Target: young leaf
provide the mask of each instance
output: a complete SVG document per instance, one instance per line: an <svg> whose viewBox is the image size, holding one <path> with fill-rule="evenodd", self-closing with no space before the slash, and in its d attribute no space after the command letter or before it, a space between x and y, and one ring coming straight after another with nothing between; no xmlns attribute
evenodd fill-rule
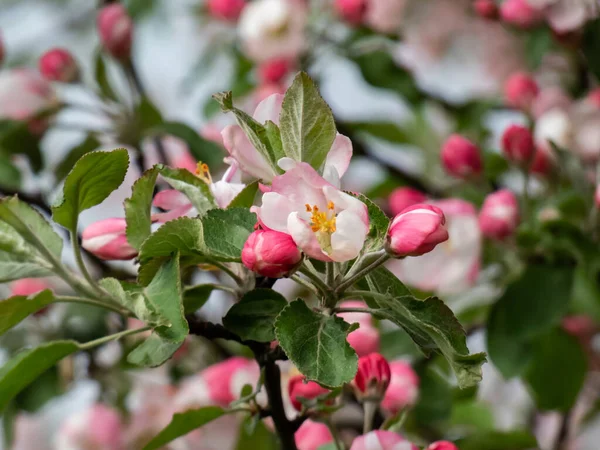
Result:
<svg viewBox="0 0 600 450"><path fill-rule="evenodd" d="M197 210L200 215L209 210L217 207L216 203L208 185L199 178L185 169L173 169L166 166L160 166L160 172L164 179L175 189L186 195Z"/></svg>
<svg viewBox="0 0 600 450"><path fill-rule="evenodd" d="M318 170L324 162L330 150L336 135L336 129L333 115L329 107L320 95L314 82L306 73L301 72L296 77L292 85L285 94L280 119L281 138L285 154L297 161L303 161L308 163Z"/></svg>
<svg viewBox="0 0 600 450"><path fill-rule="evenodd" d="M140 132L144 133L148 130L161 125L163 121L161 113L149 98L143 97L139 103L136 108L136 117L138 121L140 128Z"/></svg>
<svg viewBox="0 0 600 450"><path fill-rule="evenodd" d="M96 150L100 145L100 143L91 133L79 144L71 149L65 158L59 163L54 172L57 180L60 181L64 179L72 169L79 159L83 157L86 154Z"/></svg>
<svg viewBox="0 0 600 450"><path fill-rule="evenodd" d="M164 338L153 332L148 338L127 355L127 361L134 365L142 367L156 367L161 365L171 358L183 343L183 341L179 342L174 342Z"/></svg>
<svg viewBox="0 0 600 450"><path fill-rule="evenodd" d="M299 299L291 303L282 310L275 322L275 331L277 339L288 357L308 380L313 380L326 387L331 388L337 387L352 380L356 374L358 358L355 352L346 340L348 334L357 327L345 322L339 317L320 314L309 309L305 302Z"/></svg>
<svg viewBox="0 0 600 450"><path fill-rule="evenodd" d="M160 315L155 306L145 295L143 287L128 283L123 283L114 278L104 278L99 281L100 286L104 288L112 297L115 300L133 314L140 320L146 324L154 327L159 326L165 326L169 325L169 321L164 317ZM122 286L126 284L127 290Z"/></svg>
<svg viewBox="0 0 600 450"><path fill-rule="evenodd" d="M144 447L143 450L153 450L162 448L170 442L224 415L226 411L219 407L215 406L209 406L201 408L189 410L182 413L178 413L174 415L169 425L165 428Z"/></svg>
<svg viewBox="0 0 600 450"><path fill-rule="evenodd" d="M14 296L4 300L0 300L0 335L4 334L8 330L16 325L30 315L42 309L53 302L54 298L52 291L45 290L30 298L26 296Z"/></svg>
<svg viewBox="0 0 600 450"><path fill-rule="evenodd" d="M24 278L32 278L43 277L53 275L51 268L44 265L42 261L38 262L31 262L29 257L24 257L11 252L0 251L0 283L3 283Z"/></svg>
<svg viewBox="0 0 600 450"><path fill-rule="evenodd" d="M21 184L21 173L19 169L14 165L12 159L4 154L0 153L0 186L4 187L9 189L20 190Z"/></svg>
<svg viewBox="0 0 600 450"><path fill-rule="evenodd" d="M109 194L119 187L123 181L129 165L128 152L124 149L120 149L110 152L92 152L87 154L80 159L66 178L63 189L62 203L52 207L54 221L70 230L75 230L79 213L98 204L107 198Z"/></svg>
<svg viewBox="0 0 600 450"><path fill-rule="evenodd" d="M34 348L22 351L15 356L0 368L0 412L4 410L12 398L31 383L39 376L63 358L77 351L79 347L75 341L53 341Z"/></svg>
<svg viewBox="0 0 600 450"><path fill-rule="evenodd" d="M239 262L241 259L241 252L248 237L252 232L256 223L256 216L246 208L231 208L226 210L216 209L210 211L202 218L202 222L204 230L204 240L207 256L223 261Z"/></svg>
<svg viewBox="0 0 600 450"><path fill-rule="evenodd" d="M367 207L370 223L370 231L367 238L366 248L362 251L377 250L383 248L385 241L390 221L380 208L376 204L363 194L357 194L349 193L364 203Z"/></svg>
<svg viewBox="0 0 600 450"><path fill-rule="evenodd" d="M258 191L259 183L257 180L244 188L231 202L226 209L235 208L250 208L254 203L255 198Z"/></svg>
<svg viewBox="0 0 600 450"><path fill-rule="evenodd" d="M183 294L183 301L185 314L192 314L203 306L209 298L211 293L216 288L210 284L205 284L192 287L185 290Z"/></svg>
<svg viewBox="0 0 600 450"><path fill-rule="evenodd" d="M285 298L280 294L270 289L256 289L244 295L242 299L231 307L227 314L223 319L223 324L229 329L245 340L252 340L260 342L269 342L275 339L274 323L277 316L288 304Z"/></svg>
<svg viewBox="0 0 600 450"><path fill-rule="evenodd" d="M143 243L151 233L151 206L155 185L159 170L158 166L155 166L148 170L133 184L131 197L125 200L124 204L125 214L127 224L126 233L128 243L139 251Z"/></svg>
<svg viewBox="0 0 600 450"><path fill-rule="evenodd" d="M95 78L97 84L100 89L100 93L106 98L113 100L118 100L117 96L111 86L107 75L106 66L104 59L102 50L98 49L96 53L95 62L95 66L94 70Z"/></svg>
<svg viewBox="0 0 600 450"><path fill-rule="evenodd" d="M181 256L203 255L205 250L202 223L199 219L195 219L186 217L183 217L166 223L144 241L139 254L140 261L145 262L153 258L160 257L167 257L178 251Z"/></svg>

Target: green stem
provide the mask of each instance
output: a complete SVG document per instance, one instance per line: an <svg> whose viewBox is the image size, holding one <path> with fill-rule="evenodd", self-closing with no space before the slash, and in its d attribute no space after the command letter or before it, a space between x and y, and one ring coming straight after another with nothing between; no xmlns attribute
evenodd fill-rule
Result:
<svg viewBox="0 0 600 450"><path fill-rule="evenodd" d="M85 304L98 307L104 308L123 315L128 316L129 312L125 309L111 303L95 299L82 297L70 296L56 296L54 300L55 302L68 303L74 303Z"/></svg>
<svg viewBox="0 0 600 450"><path fill-rule="evenodd" d="M523 186L523 216L525 221L529 220L530 212L530 207L529 184L530 177L529 170L526 168L523 173L524 177Z"/></svg>
<svg viewBox="0 0 600 450"><path fill-rule="evenodd" d="M240 286L243 284L243 280L237 275L228 267L224 264L219 262L213 261L212 260L209 264L213 265L217 267L223 271L228 275Z"/></svg>
<svg viewBox="0 0 600 450"><path fill-rule="evenodd" d="M326 271L326 285L330 287L331 289L334 285L335 275L335 271L334 262L327 262L325 263Z"/></svg>
<svg viewBox="0 0 600 450"><path fill-rule="evenodd" d="M361 313L372 314L376 313L376 311L370 308L334 308L333 311L335 313ZM349 292L349 298L352 293L352 292Z"/></svg>
<svg viewBox="0 0 600 450"><path fill-rule="evenodd" d="M323 281L319 275L311 270L308 266L300 266L299 272L303 274L309 278L325 298L329 295L329 289L327 285Z"/></svg>
<svg viewBox="0 0 600 450"><path fill-rule="evenodd" d="M309 290L316 296L318 297L319 293L317 289L316 289L314 285L297 275L293 275L289 278L291 279Z"/></svg>
<svg viewBox="0 0 600 450"><path fill-rule="evenodd" d="M89 273L85 264L83 260L81 249L79 241L77 234L74 230L71 230L71 242L76 261L79 268L82 274L88 283L100 296L104 296L105 294L102 290L96 283Z"/></svg>
<svg viewBox="0 0 600 450"><path fill-rule="evenodd" d="M325 423L327 426L333 438L333 441L335 445L336 450L343 450L343 445L339 436L339 434L337 430L333 425L330 419L327 419Z"/></svg>
<svg viewBox="0 0 600 450"><path fill-rule="evenodd" d="M386 250L382 250L377 253L378 257L373 262L368 264L364 266L358 270L353 274L347 275L345 279L336 287L336 292L340 294L342 293L373 270L378 267L385 263L391 257L384 251Z"/></svg>
<svg viewBox="0 0 600 450"><path fill-rule="evenodd" d="M214 283L206 283L208 284L203 284L187 287L186 286L185 291L189 291L195 289L199 287L203 287L210 286L214 289L224 291L230 293L236 297L240 295L240 292L234 288L225 285Z"/></svg>
<svg viewBox="0 0 600 450"><path fill-rule="evenodd" d="M120 339L127 336L143 332L152 329L151 327L147 326L140 328L131 330L127 330L114 334L107 336L94 340L88 342L80 345L80 349L85 350L98 346L111 341Z"/></svg>
<svg viewBox="0 0 600 450"><path fill-rule="evenodd" d="M378 403L371 401L365 401L363 404L364 415L363 428L363 434L366 434L372 430L374 417L376 412Z"/></svg>

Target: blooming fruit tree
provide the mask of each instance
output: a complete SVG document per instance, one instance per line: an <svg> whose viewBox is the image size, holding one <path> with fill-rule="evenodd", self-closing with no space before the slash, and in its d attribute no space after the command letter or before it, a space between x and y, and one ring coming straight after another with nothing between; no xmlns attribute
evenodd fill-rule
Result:
<svg viewBox="0 0 600 450"><path fill-rule="evenodd" d="M480 381L485 355L468 353L465 332L449 308L438 297L418 298L383 265L386 261L424 255L449 238L442 209L426 204L411 205L390 221L378 206L363 195L339 189L352 155L352 142L337 131L333 116L308 74L299 73L285 95L275 94L263 100L252 117L236 107L230 91L214 96L224 112L233 114L237 123L223 130L230 168L223 180L214 182L205 163L194 172L158 164L145 172L133 186L131 195L125 202L125 219L108 219L88 227L77 241L78 217L85 210L101 203L122 183L130 163L126 149L89 152L79 159L65 178L61 199L52 207L52 222L70 232L79 275L62 263L63 241L55 226L17 196L0 200L0 241L9 271L2 274L3 280L51 275L59 276L74 291L72 296L59 296L47 289L28 297L19 294L0 303L2 333L54 302L79 302L107 309L126 321L135 317L140 325L85 342L70 340L50 341L19 353L0 369L0 403L4 408L21 390L64 357L141 333L144 339L127 354L127 361L134 366L155 367L164 364L181 348L189 334L232 341L249 348L261 372L256 384L243 387L241 397L225 407L210 406L185 410L175 415L169 425L145 445L144 449L156 449L223 415L242 412L257 420L271 417L282 448L296 449L294 433L306 419L328 423L344 387L353 383L365 408L365 431L370 431L376 407L383 399L392 374L387 360L375 353L360 359L347 337L367 322L348 320L343 314L366 315L393 322L407 332L426 355L442 355L461 389L473 387ZM139 269L136 281L108 277L95 280L83 261L81 247L103 259L138 259ZM218 325L194 315L213 290L225 290L238 300ZM287 419L282 401L279 361L291 360L300 375L289 387L293 405L300 413L296 420ZM271 287L282 277L295 281L307 294L290 302ZM198 270L222 271L222 282L190 285L190 274ZM242 171L256 180L246 184L234 181L231 172ZM152 214L152 201L163 206L176 204L168 212ZM168 184L171 189L154 194L158 182Z"/></svg>

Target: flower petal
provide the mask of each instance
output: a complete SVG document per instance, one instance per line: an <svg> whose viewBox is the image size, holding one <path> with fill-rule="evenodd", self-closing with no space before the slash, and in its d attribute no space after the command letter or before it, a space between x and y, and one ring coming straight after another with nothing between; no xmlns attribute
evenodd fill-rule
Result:
<svg viewBox="0 0 600 450"><path fill-rule="evenodd" d="M168 190L164 190L160 192L155 195L152 203L154 206L168 211L173 209L182 207L190 204L190 200L182 193L173 189Z"/></svg>
<svg viewBox="0 0 600 450"><path fill-rule="evenodd" d="M349 166L353 151L351 140L348 137L338 133L328 154L325 162L324 173L324 178L325 178L334 185L339 186L339 180L346 172ZM337 184L335 181L335 173L337 173ZM334 177L332 181L331 177Z"/></svg>
<svg viewBox="0 0 600 450"><path fill-rule="evenodd" d="M279 118L282 107L284 95L276 93L269 96L260 102L257 106L254 112L253 117L258 123L264 124L268 120L272 121L277 125L279 125Z"/></svg>
<svg viewBox="0 0 600 450"><path fill-rule="evenodd" d="M231 183L221 180L210 185L210 189L217 203L220 208L226 208L237 195L245 188L245 184L239 183Z"/></svg>
<svg viewBox="0 0 600 450"><path fill-rule="evenodd" d="M331 241L332 253L329 255L333 261L341 262L351 260L359 254L364 245L365 240L369 230L369 226L365 224L357 214L350 210L345 210L336 215L336 230L331 236Z"/></svg>
<svg viewBox="0 0 600 450"><path fill-rule="evenodd" d="M240 127L236 125L231 125L224 128L222 132L224 146L232 157L238 162L241 170L259 179L266 181L271 181L276 174L273 169L263 157L254 147L248 139Z"/></svg>
<svg viewBox="0 0 600 450"><path fill-rule="evenodd" d="M315 234L308 223L300 218L297 212L293 212L288 216L287 227L289 233L298 247L309 257L323 261L332 261L322 250L318 242Z"/></svg>
<svg viewBox="0 0 600 450"><path fill-rule="evenodd" d="M253 211L257 213L260 221L268 228L277 231L287 233L288 216L295 211L294 206L287 197L275 192L268 192L263 195L262 204L261 208L253 208Z"/></svg>

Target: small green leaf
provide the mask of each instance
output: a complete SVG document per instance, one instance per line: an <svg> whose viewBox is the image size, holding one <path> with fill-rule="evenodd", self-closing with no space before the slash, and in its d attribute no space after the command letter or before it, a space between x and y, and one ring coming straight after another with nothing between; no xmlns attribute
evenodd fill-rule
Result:
<svg viewBox="0 0 600 450"><path fill-rule="evenodd" d="M0 412L4 410L11 399L31 383L39 376L63 358L77 351L79 347L77 343L73 341L54 341L34 348L22 351L17 354L0 368Z"/></svg>
<svg viewBox="0 0 600 450"><path fill-rule="evenodd" d="M259 183L257 180L244 188L231 202L228 206L228 208L250 208L254 203L255 198L258 191Z"/></svg>
<svg viewBox="0 0 600 450"><path fill-rule="evenodd" d="M249 417L244 420L240 426L240 431L237 443L236 450L260 449L261 450L280 450L275 434L268 429L262 420L259 420L255 417Z"/></svg>
<svg viewBox="0 0 600 450"><path fill-rule="evenodd" d="M160 126L163 122L162 116L160 112L151 100L147 97L143 97L138 105L137 105L135 113L136 113L136 118L140 127L140 132L145 133L149 130L156 127Z"/></svg>
<svg viewBox="0 0 600 450"><path fill-rule="evenodd" d="M40 147L40 141L41 137L37 134L33 133L29 130L29 125L27 121L3 121L6 125L0 129L0 149L2 153L8 156L15 154L24 154L28 159L34 172L38 172L43 168L44 162Z"/></svg>
<svg viewBox="0 0 600 450"><path fill-rule="evenodd" d="M164 224L144 241L139 254L140 261L145 262L153 258L160 257L167 257L178 251L181 256L203 255L205 251L202 222L198 219L183 217Z"/></svg>
<svg viewBox="0 0 600 450"><path fill-rule="evenodd" d="M174 342L164 338L153 332L148 338L127 355L127 361L132 364L142 367L156 367L161 365L171 358L183 343L183 341L179 342Z"/></svg>
<svg viewBox="0 0 600 450"><path fill-rule="evenodd" d="M336 136L336 127L331 109L321 97L315 84L308 74L301 72L296 77L292 85L285 94L280 117L281 138L285 154L295 160L309 163L317 170L321 168L330 150Z"/></svg>
<svg viewBox="0 0 600 450"><path fill-rule="evenodd" d="M132 185L132 195L124 203L125 215L127 224L126 233L128 243L138 250L151 233L151 206L155 185L159 170L158 165L144 172L142 176Z"/></svg>
<svg viewBox="0 0 600 450"><path fill-rule="evenodd" d="M223 324L229 329L245 340L252 340L260 342L269 342L275 339L274 323L277 316L288 304L285 298L280 294L270 289L256 289L244 295L242 299L231 307L227 314L223 319Z"/></svg>
<svg viewBox="0 0 600 450"><path fill-rule="evenodd" d="M111 85L107 75L106 64L104 59L102 50L98 49L96 52L94 73L96 82L99 88L102 95L106 98L117 101L118 99Z"/></svg>
<svg viewBox="0 0 600 450"><path fill-rule="evenodd" d="M368 235L368 240L365 249L362 251L377 250L382 249L387 235L387 231L390 222L386 215L376 204L363 194L358 194L348 193L364 203L367 207L370 223L370 231Z"/></svg>
<svg viewBox="0 0 600 450"><path fill-rule="evenodd" d="M345 322L339 317L320 314L309 309L304 301L299 299L291 303L281 311L275 323L275 330L277 339L288 357L308 380L313 380L326 387L331 388L337 387L351 381L356 374L358 358L355 352L347 341L347 334L357 328Z"/></svg>
<svg viewBox="0 0 600 450"><path fill-rule="evenodd" d="M267 137L275 159L277 161L281 158L286 157L285 153L283 149L283 144L281 136L281 132L278 126L271 120L267 120L264 125Z"/></svg>
<svg viewBox="0 0 600 450"><path fill-rule="evenodd" d="M531 351L532 355L531 361L525 375L525 379L530 387L538 408L542 410L557 410L566 412L574 405L583 385L588 367L587 357L578 341L563 331L558 329L538 339L533 343Z"/></svg>
<svg viewBox="0 0 600 450"><path fill-rule="evenodd" d="M253 231L256 223L256 216L246 208L231 208L226 210L216 209L210 211L202 218L202 222L204 230L204 240L207 256L223 261L239 262L241 259L241 252L248 237Z"/></svg>
<svg viewBox="0 0 600 450"><path fill-rule="evenodd" d="M24 257L8 252L0 251L0 283L3 283L24 278L35 278L53 275L52 269L42 264L42 262L38 263L30 262L28 257Z"/></svg>
<svg viewBox="0 0 600 450"><path fill-rule="evenodd" d="M124 179L129 165L128 152L124 149L119 149L111 152L92 152L87 154L80 159L66 178L63 188L63 195L62 202L52 208L54 221L73 231L76 227L79 214L83 211L97 205L103 201L116 189L120 186Z"/></svg>
<svg viewBox="0 0 600 450"><path fill-rule="evenodd" d="M208 300L212 291L216 288L210 284L201 285L195 286L184 291L183 298L184 310L186 315L193 313L202 307Z"/></svg>
<svg viewBox="0 0 600 450"><path fill-rule="evenodd" d="M515 431L502 432L498 431L487 431L479 432L456 441L456 445L462 450L508 450L525 450L539 447L536 439L529 431Z"/></svg>
<svg viewBox="0 0 600 450"><path fill-rule="evenodd" d="M171 135L183 140L187 145L192 155L197 160L207 164L211 167L216 166L222 162L224 150L216 143L208 140L199 135L192 127L180 122L164 122L153 128L148 130L148 133L154 135L158 134Z"/></svg>
<svg viewBox="0 0 600 450"><path fill-rule="evenodd" d="M19 169L14 165L12 159L0 153L0 186L11 189L19 190L21 186L21 173Z"/></svg>
<svg viewBox="0 0 600 450"><path fill-rule="evenodd" d="M166 166L160 166L160 172L163 178L175 189L181 192L187 196L200 215L209 210L217 207L216 203L208 185L199 178L185 169L173 169Z"/></svg>
<svg viewBox="0 0 600 450"><path fill-rule="evenodd" d="M146 324L154 327L159 326L165 326L169 324L168 320L160 315L156 307L147 297L142 286L121 282L114 278L104 278L99 281L100 286L104 288L109 293L113 299L132 313L140 320ZM128 288L124 289L124 284Z"/></svg>
<svg viewBox="0 0 600 450"><path fill-rule="evenodd" d="M52 291L45 290L30 298L26 296L14 296L4 300L0 300L0 336L30 315L42 309L53 302L54 298Z"/></svg>
<svg viewBox="0 0 600 450"><path fill-rule="evenodd" d="M86 154L95 150L100 146L100 142L92 135L90 134L79 144L71 149L66 156L58 165L54 171L57 181L60 181L64 179L72 169L80 158L81 158Z"/></svg>
<svg viewBox="0 0 600 450"><path fill-rule="evenodd" d="M209 406L198 409L189 410L182 413L178 413L174 415L169 425L165 428L144 447L143 450L155 450L163 447L170 442L224 415L226 411L219 407L215 406Z"/></svg>

